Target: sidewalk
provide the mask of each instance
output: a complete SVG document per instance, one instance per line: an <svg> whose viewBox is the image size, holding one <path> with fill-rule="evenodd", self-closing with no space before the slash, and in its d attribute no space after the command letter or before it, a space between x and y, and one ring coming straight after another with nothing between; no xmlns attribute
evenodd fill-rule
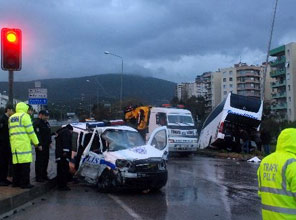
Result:
<svg viewBox="0 0 296 220"><path fill-rule="evenodd" d="M1 186L0 189L0 215L18 207L43 194L47 192L55 186L56 167L54 151L54 149L50 149L50 158L48 168L48 174L49 178L53 180L42 183L39 183L35 181L35 159L33 161L31 164L31 174L30 172L31 179L31 183L35 186L31 189L22 189L18 187L15 188L10 185L10 186L5 187ZM35 149L34 151L33 149L33 154L35 154Z"/></svg>

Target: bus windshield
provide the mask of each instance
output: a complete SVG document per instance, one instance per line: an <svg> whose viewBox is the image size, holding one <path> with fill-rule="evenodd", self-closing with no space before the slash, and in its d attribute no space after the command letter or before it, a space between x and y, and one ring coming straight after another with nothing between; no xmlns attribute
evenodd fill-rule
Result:
<svg viewBox="0 0 296 220"><path fill-rule="evenodd" d="M245 96L243 96L235 94L231 94L230 102L230 106L234 108L243 110L256 113L258 112L261 106L261 100L259 99L249 97Z"/></svg>
<svg viewBox="0 0 296 220"><path fill-rule="evenodd" d="M189 125L193 125L194 124L191 116L185 115L168 115L168 123L181 124Z"/></svg>

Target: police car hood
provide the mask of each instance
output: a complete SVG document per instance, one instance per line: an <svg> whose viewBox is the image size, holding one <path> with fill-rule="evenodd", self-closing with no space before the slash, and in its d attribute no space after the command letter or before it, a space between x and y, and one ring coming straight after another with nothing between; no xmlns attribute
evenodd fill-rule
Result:
<svg viewBox="0 0 296 220"><path fill-rule="evenodd" d="M296 129L294 128L287 128L289 129L284 129L280 134L277 141L276 151L280 152L281 151L290 152L296 154Z"/></svg>
<svg viewBox="0 0 296 220"><path fill-rule="evenodd" d="M139 146L128 149L111 152L105 152L104 154L105 160L110 162L114 164L117 159L125 159L131 161L145 159L152 158L150 157L157 158L162 158L163 154L163 152L150 145L142 145L144 146Z"/></svg>

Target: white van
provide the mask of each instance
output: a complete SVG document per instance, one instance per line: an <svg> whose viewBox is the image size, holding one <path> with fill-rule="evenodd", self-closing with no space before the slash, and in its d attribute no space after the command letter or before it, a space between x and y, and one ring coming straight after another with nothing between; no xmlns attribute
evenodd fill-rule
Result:
<svg viewBox="0 0 296 220"><path fill-rule="evenodd" d="M218 145L224 142L225 133L226 129L231 128L233 132L237 132L241 129L244 129L250 132L258 130L261 123L262 114L263 108L263 103L260 99L252 98L231 93L229 93L226 99L221 102L209 115L203 124L201 132L199 138L198 147L202 149L212 145Z"/></svg>
<svg viewBox="0 0 296 220"><path fill-rule="evenodd" d="M151 107L148 124L148 132L145 138L149 138L155 129L162 126L167 126L168 130L169 146L169 152L181 152L186 153L195 152L197 149L197 130L194 123L191 112L189 110L176 108L156 107Z"/></svg>

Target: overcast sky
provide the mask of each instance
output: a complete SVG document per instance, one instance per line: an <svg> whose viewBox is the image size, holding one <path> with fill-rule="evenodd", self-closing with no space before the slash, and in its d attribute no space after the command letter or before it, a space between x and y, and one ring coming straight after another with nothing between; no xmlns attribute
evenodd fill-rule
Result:
<svg viewBox="0 0 296 220"><path fill-rule="evenodd" d="M273 9L275 0L120 0L0 0L0 27L12 27L21 28L23 32L23 69L15 74L16 81L62 77L74 77L107 73L121 72L121 59L110 55L105 55L103 51L109 51L123 57L124 63L124 72L151 76L176 82L189 81L194 81L195 77L206 71L214 71L220 68L229 67L241 60L250 64L261 64L265 59ZM278 10L275 25L272 48L296 40L296 0L279 0ZM7 72L0 70L0 81L7 81Z"/></svg>

